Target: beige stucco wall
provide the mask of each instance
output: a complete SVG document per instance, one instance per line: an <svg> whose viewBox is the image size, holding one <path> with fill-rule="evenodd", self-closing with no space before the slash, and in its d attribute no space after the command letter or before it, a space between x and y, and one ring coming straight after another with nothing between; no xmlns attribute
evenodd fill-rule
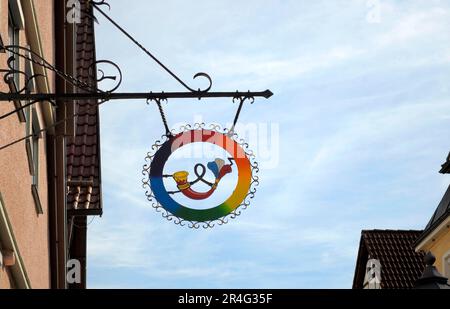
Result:
<svg viewBox="0 0 450 309"><path fill-rule="evenodd" d="M35 6L38 23L42 44L44 54L47 61L53 64L55 63L54 59L55 55L54 36L54 0L34 0L34 6ZM50 86L50 90L54 90L54 74L49 74L52 72L47 72ZM24 1L31 1L29 0L21 0ZM58 0L63 1L65 0Z"/></svg>
<svg viewBox="0 0 450 309"><path fill-rule="evenodd" d="M46 146L46 137L44 133L39 142L39 194L44 214L38 215L31 191L32 177L29 170L25 142L21 142L9 148L0 151L0 190L13 230L32 288L50 288L49 247L48 217L47 167ZM54 57L53 46L53 0L34 0L45 58L52 62ZM0 121L0 145L6 144L18 138L24 137L26 132L25 123L19 123L17 115L13 115ZM8 0L0 0L0 32L5 44L8 44ZM7 272L3 268L0 272L0 287L11 287ZM0 115L14 109L13 103L0 102ZM0 52L0 67L4 68L7 60L7 54ZM28 44L24 29L20 35L20 43L23 46ZM39 105L37 105L41 126L45 125ZM0 77L0 91L9 91ZM24 69L24 61L21 61L21 68ZM51 76L51 85L53 85L53 80Z"/></svg>
<svg viewBox="0 0 450 309"><path fill-rule="evenodd" d="M10 273L6 268L2 268L0 271L0 289L8 289L13 288L13 280Z"/></svg>
<svg viewBox="0 0 450 309"><path fill-rule="evenodd" d="M446 271L444 262L444 258L450 253L450 217L448 217L437 227L424 239L419 243L415 249L416 251L420 251L427 252L431 251L436 258L435 266L441 274L445 275L450 277L449 270Z"/></svg>
<svg viewBox="0 0 450 309"><path fill-rule="evenodd" d="M441 274L445 274L445 272L443 262L444 255L450 250L450 229L448 228L447 228L445 233L443 233L436 239L431 244L429 248L429 249L433 254L436 258L436 260L435 265Z"/></svg>
<svg viewBox="0 0 450 309"><path fill-rule="evenodd" d="M7 269L3 268L4 269L0 270L0 289L11 289L13 284L12 280L11 275Z"/></svg>

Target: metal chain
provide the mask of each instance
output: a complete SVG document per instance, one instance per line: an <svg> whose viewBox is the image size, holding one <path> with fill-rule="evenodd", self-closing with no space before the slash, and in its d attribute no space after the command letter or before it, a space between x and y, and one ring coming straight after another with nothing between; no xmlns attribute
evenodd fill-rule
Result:
<svg viewBox="0 0 450 309"><path fill-rule="evenodd" d="M233 123L228 133L229 137L230 136L234 134L235 126L236 126L243 107L245 100L249 100L251 104L254 102L254 98L250 96L247 96L243 97L237 97L233 98L233 102L235 102L239 99L239 105L234 118ZM166 116L164 111L162 105L161 101L167 101L167 99L153 98L155 99L150 99L146 100L148 105L150 101L154 100L156 103L158 107L160 114L166 133L167 136L171 138L172 134L169 128Z"/></svg>
<svg viewBox="0 0 450 309"><path fill-rule="evenodd" d="M239 117L243 107L245 101L248 100L250 101L250 104L253 104L255 99L252 96L248 95L250 96L239 97L235 97L233 98L233 102L237 102L235 101L239 100L239 105L234 118L233 123L233 124L230 129L228 135L230 136L234 134L236 124L237 124Z"/></svg>
<svg viewBox="0 0 450 309"><path fill-rule="evenodd" d="M238 121L238 119L240 115L245 99L241 98L240 97L240 102L236 113L234 118L232 127L230 128L229 135L232 135L234 133L235 127Z"/></svg>
<svg viewBox="0 0 450 309"><path fill-rule="evenodd" d="M147 102L148 105L150 101L154 100L156 103L158 107L158 108L166 133L167 136L171 138L172 134L170 131L165 113L162 106L161 101L167 101L167 99L164 99L156 98L154 99L148 99Z"/></svg>

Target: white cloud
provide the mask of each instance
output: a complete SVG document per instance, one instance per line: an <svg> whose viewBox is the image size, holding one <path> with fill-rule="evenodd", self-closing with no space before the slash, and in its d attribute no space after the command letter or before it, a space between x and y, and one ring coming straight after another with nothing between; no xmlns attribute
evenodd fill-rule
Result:
<svg viewBox="0 0 450 309"><path fill-rule="evenodd" d="M111 1L113 15L150 48L181 75L190 78L195 70L210 72L215 79L214 90L227 90L242 87L260 89L270 88L277 93L272 99L247 106L242 116L243 121L280 124L280 161L277 169L261 171L261 185L251 206L237 219L224 226L209 231L192 231L167 222L151 208L140 185L143 159L154 140L161 136L162 126L155 106L124 102L102 107L102 147L104 216L89 226L89 286L199 287L350 287L361 228L412 228L424 226L449 180L435 172L446 156L447 149L442 136L448 136L448 94L442 85L448 85L448 54L450 43L446 38L448 26L448 9L408 2L389 5L382 10L382 23L370 25L364 19L366 1L332 3L328 1L319 3L266 1L265 6L258 6L259 2L242 2L238 11L226 1L185 3L181 1L147 2L142 6L132 6L132 11L121 9L130 4ZM125 69L123 91L172 90L175 85L134 48L111 39L111 32L102 32L99 26L100 53L118 58ZM199 112L207 122L229 123L236 106L213 100L206 102L171 102L165 106L170 123L191 120ZM152 13L178 7L170 17L154 14L148 19L137 18L143 11ZM114 275L103 277L103 271L113 271ZM427 40L435 40L431 53Z"/></svg>
<svg viewBox="0 0 450 309"><path fill-rule="evenodd" d="M384 47L387 45L397 45L404 44L409 41L421 39L427 39L431 36L443 33L444 35L450 24L449 21L450 13L448 9L437 7L433 7L425 11L413 12L400 17L398 21L394 23L394 27L382 35L378 39L378 43Z"/></svg>

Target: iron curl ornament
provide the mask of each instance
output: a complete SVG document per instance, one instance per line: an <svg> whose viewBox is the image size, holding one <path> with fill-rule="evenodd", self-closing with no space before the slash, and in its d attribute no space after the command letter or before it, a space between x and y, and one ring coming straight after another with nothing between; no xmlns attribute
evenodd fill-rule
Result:
<svg viewBox="0 0 450 309"><path fill-rule="evenodd" d="M118 89L122 82L122 72L119 66L111 60L97 60L92 62L88 67L89 78L93 83L89 83L81 80L56 68L56 67L29 48L16 45L6 45L0 47L11 55L7 61L7 69L0 69L0 73L4 73L3 79L6 84L8 80L16 74L18 74L24 77L25 82L23 87L16 90L15 94L24 94L28 88L29 84L39 78L45 78L44 74L36 74L30 75L23 71L14 68L14 62L18 57L51 71L64 80L75 87L80 91L88 93L111 93ZM105 79L114 80L115 84L110 89L104 90L99 89L97 85ZM115 70L115 74L105 75L105 69L99 68L105 65L109 66Z"/></svg>
<svg viewBox="0 0 450 309"><path fill-rule="evenodd" d="M170 135L166 134L152 146L152 151L147 154L142 173L144 177L142 182L146 197L156 211L161 213L164 218L178 225L196 229L202 228L206 229L225 224L239 216L250 204L250 200L254 198L259 181L259 169L254 154L243 139L239 139L236 133L232 132L228 129L223 129L218 125L207 125L203 124L185 125L176 132L172 130ZM194 168L195 179L191 179L187 171L174 171L169 174L165 174L165 165L172 154L177 150L193 143L207 143L221 147L229 156L225 158L216 158L205 165L201 163L196 164ZM238 182L227 199L221 203L205 209L195 209L188 205L184 205L176 201L173 196L179 193L192 200L204 200L209 198L220 184L222 179L232 173L237 173ZM164 184L164 178L171 178L176 185L179 191L168 191ZM211 188L207 191L200 192L195 189L195 183L202 182ZM212 182L205 179L207 173L212 177Z"/></svg>

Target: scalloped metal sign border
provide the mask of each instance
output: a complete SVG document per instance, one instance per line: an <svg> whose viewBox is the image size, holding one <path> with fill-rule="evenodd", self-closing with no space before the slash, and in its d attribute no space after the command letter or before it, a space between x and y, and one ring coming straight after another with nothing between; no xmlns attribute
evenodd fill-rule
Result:
<svg viewBox="0 0 450 309"><path fill-rule="evenodd" d="M182 126L178 132L174 130L170 131L173 136L164 135L152 145L152 151L148 152L145 158L146 163L143 166L142 174L144 177L142 180L142 185L145 190L145 194L152 207L157 211L161 213L163 218L173 222L177 225L184 226L194 229L198 229L201 227L205 229L212 228L217 225L221 226L228 223L230 219L234 219L241 215L242 211L248 208L250 204L250 200L254 198L256 192L256 188L259 184L259 170L258 163L256 162L254 153L249 149L249 145L243 139L239 139L237 134L226 128L222 129L220 125L212 124L208 125L202 124L186 125ZM250 163L251 172L249 189L242 201L231 211L222 217L212 220L188 220L173 213L161 204L158 200L155 193L152 189L152 181L151 172L152 164L158 151L165 144L169 141L171 137L177 135L194 130L207 130L219 133L225 135L238 145L244 152L246 157Z"/></svg>

